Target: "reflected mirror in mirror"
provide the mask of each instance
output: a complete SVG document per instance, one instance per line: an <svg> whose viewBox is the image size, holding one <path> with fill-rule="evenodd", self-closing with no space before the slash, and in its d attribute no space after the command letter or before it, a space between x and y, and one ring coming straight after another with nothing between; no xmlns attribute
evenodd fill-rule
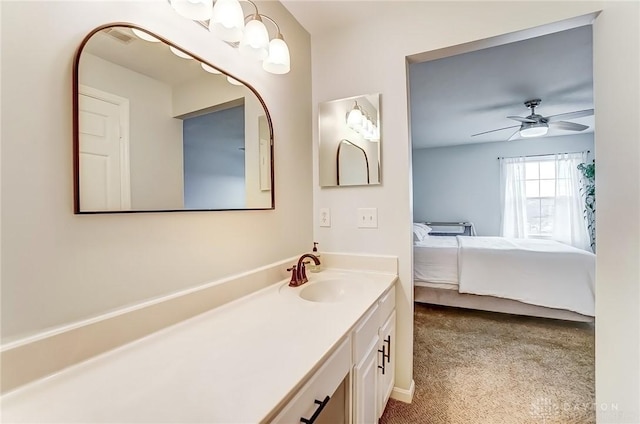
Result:
<svg viewBox="0 0 640 424"><path fill-rule="evenodd" d="M380 94L370 94L320 103L318 111L319 115L319 178L321 187L374 185L381 183L380 172Z"/></svg>
<svg viewBox="0 0 640 424"><path fill-rule="evenodd" d="M129 24L98 27L83 41L76 58L74 80L75 95L74 112L74 159L76 184L75 213L266 209L274 209L273 170L273 143L271 119L263 100L255 90L159 36Z"/></svg>

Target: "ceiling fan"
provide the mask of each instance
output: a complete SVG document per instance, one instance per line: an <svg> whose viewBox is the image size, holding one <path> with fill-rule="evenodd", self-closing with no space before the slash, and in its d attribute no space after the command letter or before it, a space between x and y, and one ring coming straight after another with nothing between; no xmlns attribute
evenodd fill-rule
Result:
<svg viewBox="0 0 640 424"><path fill-rule="evenodd" d="M506 117L522 123L521 124L483 132L471 135L473 137L512 128L518 128L506 141L512 140L518 134L523 138L538 137L546 135L550 126L564 130L575 131L585 131L589 126L566 121L563 119L573 119L593 115L594 109L589 109L547 116L546 117L535 113L535 108L540 105L542 99L532 99L524 102L524 106L531 109L531 113L528 117L512 116Z"/></svg>

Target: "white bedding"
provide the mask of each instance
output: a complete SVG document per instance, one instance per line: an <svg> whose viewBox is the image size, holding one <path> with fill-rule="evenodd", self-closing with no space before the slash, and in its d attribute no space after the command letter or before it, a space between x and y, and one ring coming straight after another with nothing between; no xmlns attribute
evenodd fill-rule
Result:
<svg viewBox="0 0 640 424"><path fill-rule="evenodd" d="M417 285L424 284L419 281L449 285L458 283L457 290L461 293L495 296L546 307L569 310L585 315L595 316L594 294L595 290L595 255L591 253L551 240L521 239L510 239L498 237L476 237L458 236L456 237L430 237L414 244L414 276Z"/></svg>
<svg viewBox="0 0 640 424"><path fill-rule="evenodd" d="M443 288L458 289L458 243L456 237L438 236L430 236L421 241L414 242L414 278L418 284L432 287Z"/></svg>

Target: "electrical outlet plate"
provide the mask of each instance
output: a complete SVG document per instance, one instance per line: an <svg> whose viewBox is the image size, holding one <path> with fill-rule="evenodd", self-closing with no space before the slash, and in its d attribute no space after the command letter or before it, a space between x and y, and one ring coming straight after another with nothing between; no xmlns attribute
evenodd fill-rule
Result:
<svg viewBox="0 0 640 424"><path fill-rule="evenodd" d="M358 228L378 228L377 215L377 208L359 208L357 216L358 221Z"/></svg>
<svg viewBox="0 0 640 424"><path fill-rule="evenodd" d="M330 209L328 208L320 208L319 213L319 226L322 227L331 227L331 216Z"/></svg>

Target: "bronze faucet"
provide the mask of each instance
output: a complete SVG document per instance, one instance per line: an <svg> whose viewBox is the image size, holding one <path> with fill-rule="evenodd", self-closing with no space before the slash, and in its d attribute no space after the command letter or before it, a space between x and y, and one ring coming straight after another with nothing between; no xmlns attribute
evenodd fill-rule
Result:
<svg viewBox="0 0 640 424"><path fill-rule="evenodd" d="M313 260L316 265L320 265L320 261L315 255L310 253L306 253L301 256L298 260L297 265L293 265L292 267L287 269L287 271L292 271L292 275L289 284L292 287L296 287L308 282L307 276L306 275L305 264L310 262L304 262L304 258L309 258Z"/></svg>

